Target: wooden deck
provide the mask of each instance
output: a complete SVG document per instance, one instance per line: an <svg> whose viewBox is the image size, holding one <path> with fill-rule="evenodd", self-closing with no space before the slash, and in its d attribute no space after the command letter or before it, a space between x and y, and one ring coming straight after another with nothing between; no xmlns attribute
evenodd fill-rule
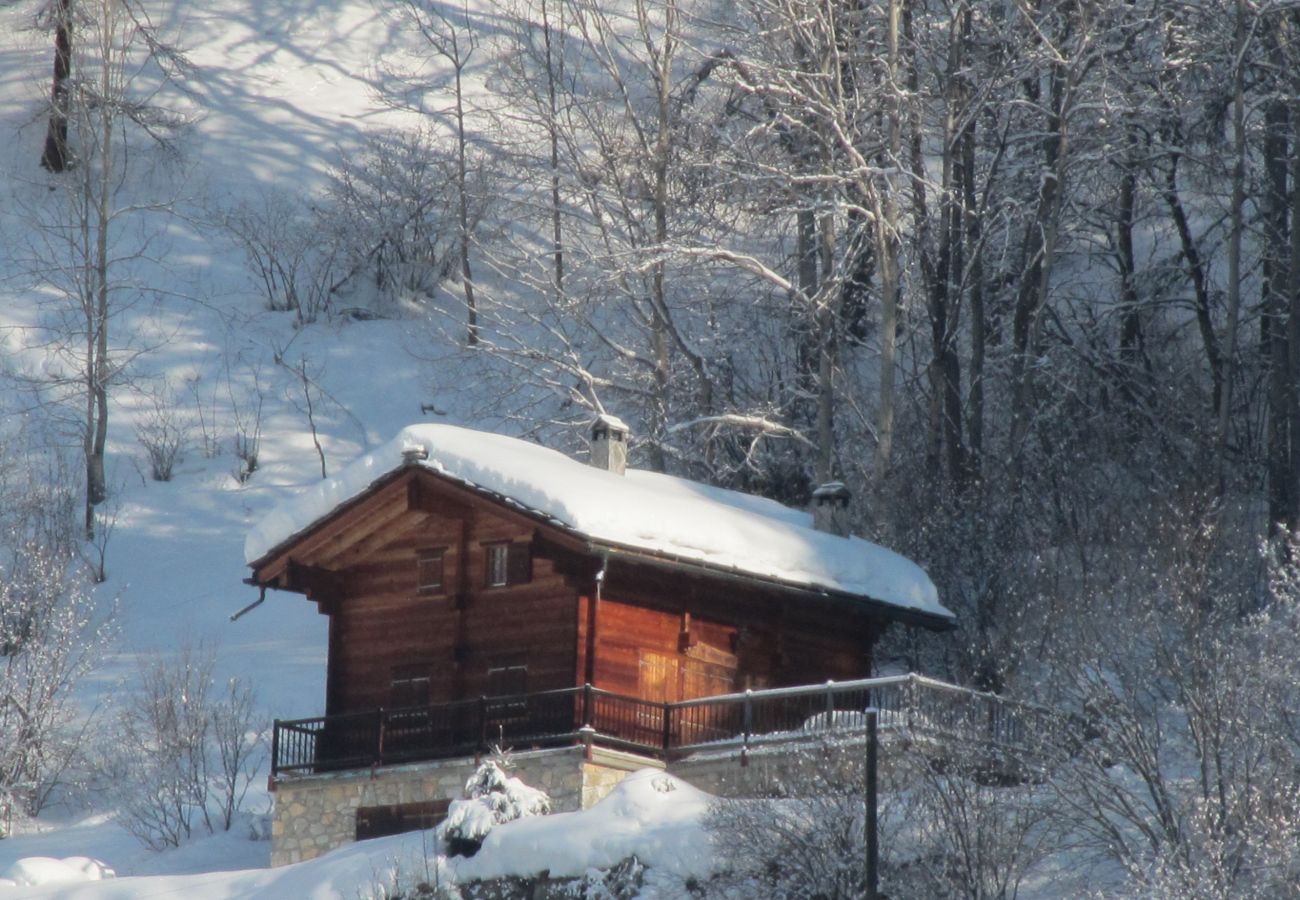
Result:
<svg viewBox="0 0 1300 900"><path fill-rule="evenodd" d="M477 699L399 709L379 709L341 715L274 722L271 776L303 775L476 755L496 746L515 749L569 745L583 741L663 759L678 758L705 748L748 747L770 742L820 736L851 736L866 729L866 709L876 709L880 728L1018 756L1040 757L1066 746L1069 732L1065 718L1051 711L913 674L902 676L730 694L676 703L655 703L587 686L552 691Z"/></svg>

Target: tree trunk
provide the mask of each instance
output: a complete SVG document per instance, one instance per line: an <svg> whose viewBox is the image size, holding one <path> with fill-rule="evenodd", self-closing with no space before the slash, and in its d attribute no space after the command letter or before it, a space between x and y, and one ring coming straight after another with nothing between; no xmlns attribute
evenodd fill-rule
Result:
<svg viewBox="0 0 1300 900"><path fill-rule="evenodd" d="M58 0L51 101L46 137L40 163L45 168L53 173L60 173L66 170L70 162L68 147L68 134L69 98L68 83L71 73L72 40L71 7L72 0Z"/></svg>
<svg viewBox="0 0 1300 900"><path fill-rule="evenodd" d="M1126 132L1126 149L1120 183L1120 192L1116 220L1116 255L1120 278L1120 316L1118 392L1125 405L1125 414L1131 418L1142 391L1137 387L1145 369L1145 355L1139 295L1136 280L1136 264L1133 234L1138 176L1137 137L1131 125Z"/></svg>
<svg viewBox="0 0 1300 900"><path fill-rule="evenodd" d="M881 219L875 230L880 273L881 311L880 340L880 382L874 479L878 493L884 489L888 481L892 461L895 409L895 387L898 316L898 233L897 210L891 178L886 177L879 190ZM889 0L887 42L888 78L887 151L886 168L893 169L900 167L901 147L901 127L900 92L898 80L900 0ZM880 509L881 503L872 503L872 510Z"/></svg>
<svg viewBox="0 0 1300 900"><path fill-rule="evenodd" d="M453 39L455 82L455 113L457 132L457 181L460 267L467 314L466 343L470 346L477 345L479 338L479 330L477 310L469 253L470 241L470 231L468 219L467 162L467 141L465 131L462 82L462 72L466 58L461 56L453 29Z"/></svg>
<svg viewBox="0 0 1300 900"><path fill-rule="evenodd" d="M542 0L541 6L546 67L548 122L551 176L551 220L553 248L553 274L554 288L557 304L563 304L564 292L564 254L560 181L559 136L557 89L556 84L563 74L555 71L563 66L563 51L556 57L553 45L553 35L546 0Z"/></svg>
<svg viewBox="0 0 1300 900"><path fill-rule="evenodd" d="M1246 39L1245 0L1236 0L1234 45L1236 62L1233 75L1232 127L1232 147L1233 157L1229 237L1228 246L1227 325L1225 341L1224 383L1218 412L1215 486L1221 496L1226 487L1226 463L1240 309L1241 253L1244 227L1245 173L1247 142L1245 122L1244 73L1244 54Z"/></svg>
<svg viewBox="0 0 1300 900"><path fill-rule="evenodd" d="M1261 338L1269 368L1268 399L1267 461L1269 529L1290 533L1296 525L1293 513L1295 488L1292 481L1291 445L1295 437L1290 430L1294 392L1290 340L1290 278L1288 273L1290 252L1287 223L1290 202L1287 192L1289 168L1287 156L1289 119L1286 101L1276 97L1268 103L1264 111L1265 129L1263 144L1265 187L1262 205L1264 232Z"/></svg>
<svg viewBox="0 0 1300 900"><path fill-rule="evenodd" d="M1179 237L1181 250L1194 290L1195 315L1209 369L1212 389L1212 409L1217 412L1221 402L1223 383L1222 359L1212 320L1210 294L1204 264L1182 203L1177 176L1182 153L1175 151L1170 153L1170 165L1165 177L1164 198ZM1181 143L1181 136L1176 132L1174 136L1175 146Z"/></svg>

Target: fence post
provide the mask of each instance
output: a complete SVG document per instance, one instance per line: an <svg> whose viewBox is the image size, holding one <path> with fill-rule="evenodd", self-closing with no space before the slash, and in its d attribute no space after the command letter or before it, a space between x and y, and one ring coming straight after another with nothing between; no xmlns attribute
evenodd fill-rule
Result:
<svg viewBox="0 0 1300 900"><path fill-rule="evenodd" d="M273 721L273 728L271 748L271 778L273 779L278 775L280 759L279 756L279 749L281 721L278 718Z"/></svg>
<svg viewBox="0 0 1300 900"><path fill-rule="evenodd" d="M826 723L825 730L829 731L833 730L834 726L835 701L833 691L834 681L829 678L826 683Z"/></svg>
<svg viewBox="0 0 1300 900"><path fill-rule="evenodd" d="M585 727L593 727L592 704L592 685L585 682L583 690L583 704L582 725Z"/></svg>
<svg viewBox="0 0 1300 900"><path fill-rule="evenodd" d="M376 764L381 766L383 765L384 749L386 726L386 717L384 708L380 707L376 712L377 718L377 749Z"/></svg>

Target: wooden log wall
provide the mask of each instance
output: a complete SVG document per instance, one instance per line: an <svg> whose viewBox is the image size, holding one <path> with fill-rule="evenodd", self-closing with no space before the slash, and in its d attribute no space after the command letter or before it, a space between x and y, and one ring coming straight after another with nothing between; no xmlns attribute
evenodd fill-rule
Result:
<svg viewBox="0 0 1300 900"><path fill-rule="evenodd" d="M343 572L344 597L331 604L330 655L327 714L391 706L393 672L422 668L428 673L430 703L478 696L488 690L488 669L499 666L527 665L527 691L537 691L573 685L576 662L577 594L547 559L532 556L527 583L498 587L486 586L486 545L506 541L514 545L511 552L529 552L533 530L515 521L478 510L461 519L431 515L370 553L365 562ZM417 561L419 552L437 548L444 549L442 591L422 593L417 589Z"/></svg>

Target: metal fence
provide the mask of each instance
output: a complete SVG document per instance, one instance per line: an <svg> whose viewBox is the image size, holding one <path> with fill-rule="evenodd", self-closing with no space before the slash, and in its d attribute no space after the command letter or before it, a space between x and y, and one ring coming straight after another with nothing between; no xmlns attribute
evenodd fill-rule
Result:
<svg viewBox="0 0 1300 900"><path fill-rule="evenodd" d="M497 746L529 747L560 746L583 740L666 759L706 749L866 731L866 709L878 709L880 728L1003 752L1035 753L1064 739L1065 721L1051 711L913 674L901 676L729 694L674 703L656 703L587 686L551 691L275 722L272 749L272 773L312 773L472 755Z"/></svg>

